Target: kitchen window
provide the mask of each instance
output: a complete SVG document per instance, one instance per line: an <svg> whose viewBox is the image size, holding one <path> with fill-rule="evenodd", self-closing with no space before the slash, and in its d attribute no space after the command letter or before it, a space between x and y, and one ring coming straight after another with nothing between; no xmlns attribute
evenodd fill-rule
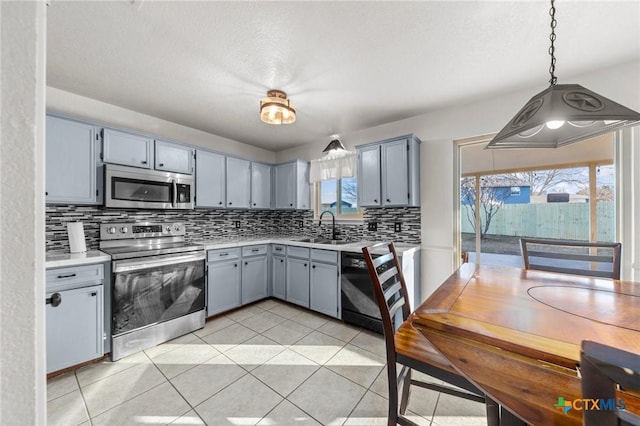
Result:
<svg viewBox="0 0 640 426"><path fill-rule="evenodd" d="M315 217L317 218L324 211L330 211L335 215L337 219L358 220L362 220L362 209L358 207L357 200L357 177L344 178L327 180L316 183L315 188Z"/></svg>

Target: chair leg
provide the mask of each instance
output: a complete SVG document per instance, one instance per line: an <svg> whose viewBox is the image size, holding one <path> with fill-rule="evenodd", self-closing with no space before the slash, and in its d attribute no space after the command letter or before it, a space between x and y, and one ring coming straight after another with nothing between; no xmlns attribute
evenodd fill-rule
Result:
<svg viewBox="0 0 640 426"><path fill-rule="evenodd" d="M500 426L500 408L499 404L486 395L485 397L485 401L487 420L487 426Z"/></svg>
<svg viewBox="0 0 640 426"><path fill-rule="evenodd" d="M400 414L403 415L405 414L408 403L409 398L411 381L412 371L413 370L409 369L404 379L402 386L402 393L400 405Z"/></svg>
<svg viewBox="0 0 640 426"><path fill-rule="evenodd" d="M397 379L396 374L394 369L387 367L388 385L388 394L389 398L388 403L388 426L397 426L398 422L398 392Z"/></svg>

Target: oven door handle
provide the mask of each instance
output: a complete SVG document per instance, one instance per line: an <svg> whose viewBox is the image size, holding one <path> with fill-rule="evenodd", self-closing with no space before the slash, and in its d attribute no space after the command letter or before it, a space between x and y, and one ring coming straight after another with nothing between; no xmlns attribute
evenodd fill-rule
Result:
<svg viewBox="0 0 640 426"><path fill-rule="evenodd" d="M162 266L171 265L204 260L206 256L204 252L195 253L180 255L166 255L134 260L129 260L113 261L113 273L129 272L153 268Z"/></svg>

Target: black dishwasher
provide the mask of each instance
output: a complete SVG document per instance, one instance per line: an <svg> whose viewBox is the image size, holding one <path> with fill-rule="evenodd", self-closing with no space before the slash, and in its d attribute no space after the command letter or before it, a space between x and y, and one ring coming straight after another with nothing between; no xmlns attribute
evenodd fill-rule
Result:
<svg viewBox="0 0 640 426"><path fill-rule="evenodd" d="M341 252L341 294L342 318L344 322L354 324L371 330L381 334L383 333L383 327L379 309L375 297L374 288L370 278L367 266L362 253Z"/></svg>

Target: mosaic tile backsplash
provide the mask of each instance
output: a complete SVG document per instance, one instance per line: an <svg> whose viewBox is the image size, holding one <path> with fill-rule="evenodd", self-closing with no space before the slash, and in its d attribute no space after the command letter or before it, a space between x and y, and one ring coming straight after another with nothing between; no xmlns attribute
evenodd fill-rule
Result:
<svg viewBox="0 0 640 426"><path fill-rule="evenodd" d="M305 210L270 210L198 209L185 211L175 210L148 210L106 209L90 206L56 205L46 205L46 252L68 252L69 248L66 224L70 222L83 222L87 249L99 249L99 226L104 223L143 221L155 222L174 221L185 222L188 240L209 240L223 238L236 238L275 235L318 236L331 237L331 217L325 215L321 228L313 217L313 211ZM336 226L339 239L375 241L392 240L398 242L420 244L420 207L409 207L407 208L372 208L364 210L364 224L350 225L340 224ZM367 225L372 222L377 223L377 231L369 231ZM395 232L394 223L400 223L401 231ZM234 226L239 220L240 228Z"/></svg>

